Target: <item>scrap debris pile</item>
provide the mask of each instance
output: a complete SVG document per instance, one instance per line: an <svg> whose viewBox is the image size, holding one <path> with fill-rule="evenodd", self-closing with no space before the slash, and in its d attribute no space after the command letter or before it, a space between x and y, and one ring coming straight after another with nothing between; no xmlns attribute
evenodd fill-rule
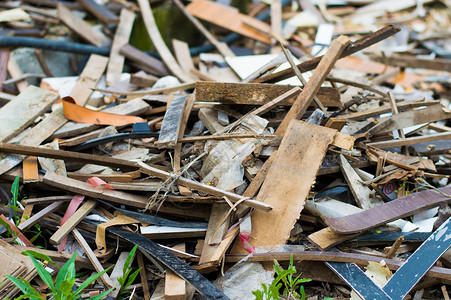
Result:
<svg viewBox="0 0 451 300"><path fill-rule="evenodd" d="M0 299L11 298L34 292L55 297L55 286L75 291L83 298L138 299L279 299L318 299L331 298L375 299L448 299L451 279L451 217L449 177L451 173L450 74L451 68L450 1L409 0L351 1L282 1L30 0L7 0L0 2L0 124L1 234L0 245L1 273ZM75 269L89 270L61 285L62 276L75 276ZM307 280L287 281L300 273ZM131 280L124 284L126 273Z"/></svg>

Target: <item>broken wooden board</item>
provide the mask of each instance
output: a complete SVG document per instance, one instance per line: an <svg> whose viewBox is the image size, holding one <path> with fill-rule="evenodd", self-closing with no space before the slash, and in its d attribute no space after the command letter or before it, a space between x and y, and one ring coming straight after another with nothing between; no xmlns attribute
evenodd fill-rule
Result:
<svg viewBox="0 0 451 300"><path fill-rule="evenodd" d="M328 147L333 141L337 131L332 129L294 120L290 124L280 146L276 157L272 163L265 180L256 199L273 207L272 211L264 213L255 210L251 215L252 225L250 244L256 247L285 244L295 223L299 217L307 197ZM240 246L241 252L246 251Z"/></svg>
<svg viewBox="0 0 451 300"><path fill-rule="evenodd" d="M120 81L120 76L121 76L125 60L125 58L120 52L121 48L128 43L130 37L134 22L135 18L135 14L127 9L123 8L120 14L120 21L115 34L111 49L109 63L107 68L106 75L107 86L113 85Z"/></svg>
<svg viewBox="0 0 451 300"><path fill-rule="evenodd" d="M119 18L106 7L106 6L98 4L96 1L92 0L77 0L78 2L82 4L83 7L101 21L105 23L117 23L119 22Z"/></svg>
<svg viewBox="0 0 451 300"><path fill-rule="evenodd" d="M341 243L352 239L358 236L358 234L338 234L333 231L330 227L326 227L311 234L307 237L310 242L323 251L328 249Z"/></svg>
<svg viewBox="0 0 451 300"><path fill-rule="evenodd" d="M300 119L310 105L333 66L337 59L338 59L345 48L350 42L349 38L345 36L340 36L332 42L328 50L319 63L312 76L294 102L290 109L277 129L275 134L279 136L283 136L291 120L296 119Z"/></svg>
<svg viewBox="0 0 451 300"><path fill-rule="evenodd" d="M180 97L178 97L172 100L167 109L163 121L162 126L160 130L158 141L156 144L161 146L168 147L174 147L176 142L178 133L178 129L182 115L183 108L188 97L187 95Z"/></svg>
<svg viewBox="0 0 451 300"><path fill-rule="evenodd" d="M110 227L106 230L128 241L133 244L135 244L148 253L190 284L202 295L208 299L230 299L221 292L218 288L183 261L167 250L159 246L154 242L136 233L120 228Z"/></svg>
<svg viewBox="0 0 451 300"><path fill-rule="evenodd" d="M53 103L57 100L58 96L56 93L33 86L29 86L13 100L1 107L0 112L0 141L7 141L18 134L33 122L34 122L37 117L41 115L50 108Z"/></svg>
<svg viewBox="0 0 451 300"><path fill-rule="evenodd" d="M186 281L181 278L175 273L168 269L167 268L165 279L165 299L170 300L186 300ZM173 247L174 249L185 252L185 245L184 243L178 244Z"/></svg>
<svg viewBox="0 0 451 300"><path fill-rule="evenodd" d="M269 44L271 43L271 39L266 35L248 26L244 25L245 22L253 24L253 27L261 28L266 32L270 32L271 30L270 26L265 23L231 9L220 4L204 0L198 0L193 2L192 2L186 7L189 12L196 17L222 27L250 38Z"/></svg>
<svg viewBox="0 0 451 300"><path fill-rule="evenodd" d="M101 32L96 30L88 23L71 11L68 7L61 3L58 3L58 15L60 20L66 24L69 28L75 32L82 38L92 44L98 47L102 47L104 44L109 42L109 39Z"/></svg>
<svg viewBox="0 0 451 300"><path fill-rule="evenodd" d="M358 213L337 218L330 218L324 217L325 222L330 226L333 231L342 234L350 234L365 231L394 220L408 216L420 211L440 205L442 203L450 202L451 200L447 195L451 195L451 186L432 190L421 191L404 196L383 204Z"/></svg>
<svg viewBox="0 0 451 300"><path fill-rule="evenodd" d="M152 74L159 76L165 76L170 74L163 62L130 45L131 44L126 44L121 48L120 53L130 60L134 62L146 71Z"/></svg>
<svg viewBox="0 0 451 300"><path fill-rule="evenodd" d="M238 104L263 105L294 88L293 86L289 85L262 84L252 83L236 83L216 82L200 81L196 83L196 101L213 102L219 102L225 104ZM339 90L329 87L323 87L319 89L317 96L323 105L329 107L339 107L341 106ZM293 97L299 93L296 94L280 103L280 105L292 105L294 101Z"/></svg>

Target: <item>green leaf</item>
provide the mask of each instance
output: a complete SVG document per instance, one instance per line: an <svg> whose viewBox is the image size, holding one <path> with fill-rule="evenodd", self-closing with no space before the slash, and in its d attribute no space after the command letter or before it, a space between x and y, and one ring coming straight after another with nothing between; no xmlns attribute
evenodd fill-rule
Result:
<svg viewBox="0 0 451 300"><path fill-rule="evenodd" d="M98 300L102 299L107 295L114 289L112 288L96 296L89 298L87 299L90 300Z"/></svg>
<svg viewBox="0 0 451 300"><path fill-rule="evenodd" d="M59 269L60 269L58 265L48 256L42 253L32 250L26 250L20 253L23 255L27 255L30 256L30 255L34 257L43 261L47 261L51 263L57 267Z"/></svg>
<svg viewBox="0 0 451 300"><path fill-rule="evenodd" d="M5 275L5 277L9 279L9 280L13 282L13 284L17 286L22 292L23 294L28 293L28 286L23 282L17 278L10 275Z"/></svg>
<svg viewBox="0 0 451 300"><path fill-rule="evenodd" d="M12 197L13 195L12 202L13 206L17 206L18 199L19 187L20 182L20 178L21 177L17 176L14 181L11 187L11 191Z"/></svg>
<svg viewBox="0 0 451 300"><path fill-rule="evenodd" d="M138 269L130 275L128 279L126 285L125 283L124 287L127 287L131 285L134 281L137 276L142 268L141 266L139 269Z"/></svg>
<svg viewBox="0 0 451 300"><path fill-rule="evenodd" d="M133 258L134 258L135 253L138 247L139 246L135 245L128 255L128 256L123 268L123 274L125 274L130 266L131 263ZM125 280L125 277L124 278Z"/></svg>
<svg viewBox="0 0 451 300"><path fill-rule="evenodd" d="M75 283L75 277L74 277L67 280L63 280L57 288L58 294L63 295L66 297L67 297L73 294L73 293L72 289Z"/></svg>
<svg viewBox="0 0 451 300"><path fill-rule="evenodd" d="M75 294L77 295L90 284L105 273L115 265L113 265L111 266L105 270L99 273L91 275L91 276L82 283L76 291Z"/></svg>
<svg viewBox="0 0 451 300"><path fill-rule="evenodd" d="M56 294L55 286L54 285L51 274L38 262L34 256L30 255L29 255L39 275L44 282L44 283L48 285L51 291Z"/></svg>
<svg viewBox="0 0 451 300"><path fill-rule="evenodd" d="M17 238L16 234L11 228L11 227L7 222L0 218L0 224L4 226L7 230L10 235L15 238Z"/></svg>
<svg viewBox="0 0 451 300"><path fill-rule="evenodd" d="M75 262L77 254L77 252L75 252L71 258L65 263L58 273L58 274L55 281L55 285L58 290L59 288L61 283L65 280L70 280L71 278L75 278Z"/></svg>

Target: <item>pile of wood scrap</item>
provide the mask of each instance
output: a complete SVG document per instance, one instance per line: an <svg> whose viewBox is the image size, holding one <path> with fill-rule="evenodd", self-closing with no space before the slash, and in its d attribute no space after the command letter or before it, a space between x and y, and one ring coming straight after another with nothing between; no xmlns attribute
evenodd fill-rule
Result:
<svg viewBox="0 0 451 300"><path fill-rule="evenodd" d="M76 268L90 270L77 278L77 287L93 272L99 273L114 265L85 290L83 297L92 297L110 289L109 297L137 299L246 299L274 279L274 267L291 265L309 281L302 284L307 299L339 298L364 299L447 299L451 275L451 185L450 62L449 35L444 29L450 26L450 1L377 1L361 6L354 1L282 1L257 1L235 8L226 1L184 1L114 0L108 1L10 0L0 3L0 213L1 221L0 262L5 266L0 274L22 277L42 294L52 295L30 258L19 253L30 249L46 265L46 256L63 265L76 252ZM0 286L1 298L20 296L20 289L7 279ZM121 287L121 280L129 265L140 270L135 281ZM128 253L137 245L136 259ZM286 299L296 298L285 290Z"/></svg>

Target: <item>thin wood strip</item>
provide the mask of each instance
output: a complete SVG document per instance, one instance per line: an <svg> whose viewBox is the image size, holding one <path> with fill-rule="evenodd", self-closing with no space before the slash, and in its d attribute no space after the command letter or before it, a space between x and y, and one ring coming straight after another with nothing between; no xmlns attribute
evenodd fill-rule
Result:
<svg viewBox="0 0 451 300"><path fill-rule="evenodd" d="M18 229L22 230L22 231L27 229L36 224L39 220L43 218L49 214L57 210L64 202L65 201L58 201L50 204L50 205L36 213L25 221L19 224Z"/></svg>

